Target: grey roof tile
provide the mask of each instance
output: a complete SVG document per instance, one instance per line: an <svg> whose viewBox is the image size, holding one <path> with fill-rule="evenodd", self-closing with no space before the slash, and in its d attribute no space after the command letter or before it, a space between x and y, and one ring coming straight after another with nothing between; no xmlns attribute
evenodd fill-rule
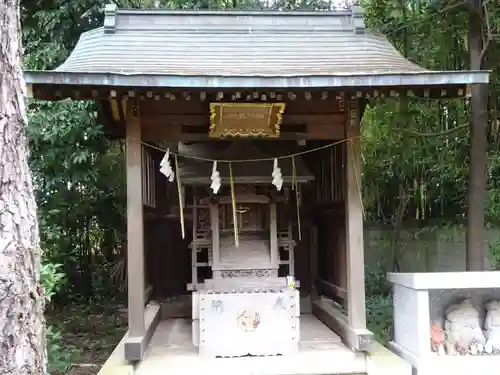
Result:
<svg viewBox="0 0 500 375"><path fill-rule="evenodd" d="M78 73L145 74L199 76L246 76L279 77L362 74L424 72L423 68L410 62L400 55L386 37L365 29L361 18L352 12L229 12L219 11L209 12L142 10L118 10L115 15L111 11L106 17L105 26L83 34L71 55L56 71Z"/></svg>

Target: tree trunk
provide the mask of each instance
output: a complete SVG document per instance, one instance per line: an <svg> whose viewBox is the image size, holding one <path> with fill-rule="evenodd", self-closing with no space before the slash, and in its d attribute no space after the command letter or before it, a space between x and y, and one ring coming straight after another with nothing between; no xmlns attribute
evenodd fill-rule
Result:
<svg viewBox="0 0 500 375"><path fill-rule="evenodd" d="M21 39L19 0L0 0L0 374L19 375L46 375L46 355L43 310L44 304L43 293L40 283L40 246L35 201L27 158L27 148L25 130L27 122L25 104L25 95L26 89L21 66L21 56L22 52Z"/></svg>
<svg viewBox="0 0 500 375"><path fill-rule="evenodd" d="M390 250L391 257L390 272L401 272L400 255L400 248L401 232L403 223L403 219L406 212L406 208L409 200L404 183L405 182L400 182L399 187L399 202L394 214L393 225L393 233L391 241Z"/></svg>
<svg viewBox="0 0 500 375"><path fill-rule="evenodd" d="M486 186L487 180L486 176L487 158L487 134L488 120L487 105L488 89L486 84L473 84L471 88L471 115L470 130L471 136L468 203L468 218L466 252L466 266L468 271L481 271L486 268L485 221ZM470 0L469 9L469 47L471 70L482 70L483 40L483 15L482 0Z"/></svg>

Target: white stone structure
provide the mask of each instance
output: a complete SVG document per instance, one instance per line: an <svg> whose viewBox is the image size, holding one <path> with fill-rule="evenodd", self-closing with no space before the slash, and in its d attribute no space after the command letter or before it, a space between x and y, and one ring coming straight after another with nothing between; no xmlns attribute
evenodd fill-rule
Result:
<svg viewBox="0 0 500 375"><path fill-rule="evenodd" d="M490 369L496 373L500 364L500 355L440 355L431 351L431 343L430 330L431 324L437 323L444 325L445 313L450 313L449 304L463 299L468 307L465 311L474 312L469 303L474 304L479 316L469 314L471 318L479 318L480 326L484 329L485 314L484 310L487 300L498 299L500 292L500 272L456 272L434 273L388 273L388 279L393 285L394 325L394 336L390 346L391 350L409 362L416 370L417 375L451 374L458 375L470 375L481 369Z"/></svg>

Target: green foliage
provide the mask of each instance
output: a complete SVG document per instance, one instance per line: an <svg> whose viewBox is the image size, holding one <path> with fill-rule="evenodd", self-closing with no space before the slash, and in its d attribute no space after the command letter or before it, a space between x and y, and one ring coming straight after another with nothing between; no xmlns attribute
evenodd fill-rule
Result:
<svg viewBox="0 0 500 375"><path fill-rule="evenodd" d="M47 348L48 366L48 370L50 374L56 373L63 373L67 371L71 366L72 360L75 354L75 348L70 347L64 343L61 331L57 330L52 326L48 325L46 332Z"/></svg>
<svg viewBox="0 0 500 375"><path fill-rule="evenodd" d="M390 284L387 282L385 269L379 265L375 267L366 267L365 272L366 303L367 323L368 327L374 334L377 340L383 344L387 344L391 338L393 317L392 308L392 296Z"/></svg>
<svg viewBox="0 0 500 375"><path fill-rule="evenodd" d="M105 277L109 267L121 253L115 250L123 247L125 230L124 211L123 151L121 143L108 141L103 135L103 128L96 116L96 105L91 102L46 102L32 100L28 105L29 125L27 130L30 146L30 162L37 198L41 244L44 250L41 274L49 313L53 314L70 300L80 298L90 299L96 291L104 296L115 294L110 279ZM27 69L53 69L66 58L82 32L99 25L102 19L101 9L104 2L90 1L42 1L23 3L24 63ZM46 331L49 371L60 373L68 369L75 355L75 349L63 341L64 327L51 323Z"/></svg>
<svg viewBox="0 0 500 375"><path fill-rule="evenodd" d="M374 334L377 341L385 345L391 340L393 319L392 298L389 296L377 295L366 296L366 302L367 324L369 330Z"/></svg>
<svg viewBox="0 0 500 375"><path fill-rule="evenodd" d="M72 348L62 344L62 336L61 331L57 330L54 326L48 325L46 331L47 352L49 367L49 373L66 371L70 366L73 353ZM44 296L46 304L50 304L52 298L64 285L65 279L65 275L60 272L61 264L56 264L44 262L41 268L41 280L44 291Z"/></svg>
<svg viewBox="0 0 500 375"><path fill-rule="evenodd" d="M41 265L41 280L44 290L44 295L46 303L50 303L53 296L64 286L65 278L64 273L60 272L61 264L45 263Z"/></svg>
<svg viewBox="0 0 500 375"><path fill-rule="evenodd" d="M390 283L388 283L386 275L386 267L380 264L375 265L377 266L365 266L365 287L367 296L372 296L379 295L386 296L390 295L391 291L391 287Z"/></svg>
<svg viewBox="0 0 500 375"><path fill-rule="evenodd" d="M404 219L419 220L437 219L460 220L466 215L469 155L469 142L468 125L470 116L468 99L429 101L409 98L405 100L370 101L362 122L363 150L363 169L365 206L369 218L375 221L394 222L398 208L405 199ZM467 9L462 2L410 1L365 0L361 2L366 12L368 25L385 33L405 57L427 68L435 70L454 70L467 69L469 64L467 37ZM491 123L489 129L490 151L487 217L491 222L498 222L500 218L500 185L497 180L500 175L500 156L498 144L499 104L498 89L500 81L500 48L497 36L489 44L487 67L493 70L490 88L490 113ZM500 4L491 1L487 6L492 32L498 34L500 18Z"/></svg>
<svg viewBox="0 0 500 375"><path fill-rule="evenodd" d="M122 147L120 143L108 141L103 134L103 128L97 119L96 105L91 102L46 102L33 100L28 106L29 122L28 131L31 153L30 161L37 198L42 247L45 251L44 256L47 261L62 265L62 271L66 274L67 284L63 294L55 296L60 299L90 298L96 289L106 289L96 283L111 283L101 275L107 271L103 264L116 261L117 248L123 247L125 230L124 211L124 184ZM104 3L93 1L71 2L44 1L30 4L23 9L25 54L25 66L29 69L52 69L66 58L82 32L98 26L102 20L101 10Z"/></svg>
<svg viewBox="0 0 500 375"><path fill-rule="evenodd" d="M488 249L489 259L491 267L496 270L500 270L500 241L497 241L497 242L493 244L489 244Z"/></svg>
<svg viewBox="0 0 500 375"><path fill-rule="evenodd" d="M68 288L64 291L75 297L80 295L90 297L93 293L94 279L100 275L100 268L96 272L90 267L101 259L112 261L112 255L117 247L124 243L124 197L123 156L120 144L107 141L103 136L102 127L97 122L93 103L83 102L34 102L29 106L30 122L28 133L32 153L30 160L37 197L42 245L45 251L45 258L55 263L63 265L63 269L68 279Z"/></svg>

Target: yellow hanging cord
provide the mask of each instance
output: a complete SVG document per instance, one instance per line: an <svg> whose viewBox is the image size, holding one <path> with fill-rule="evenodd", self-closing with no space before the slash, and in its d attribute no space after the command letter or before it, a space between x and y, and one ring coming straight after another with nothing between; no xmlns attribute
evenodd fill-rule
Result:
<svg viewBox="0 0 500 375"><path fill-rule="evenodd" d="M235 245L238 249L239 245L238 225L237 220L236 203L235 194L234 183L232 169L232 165L230 161L229 163L229 167L231 196L232 206L233 219L234 237L235 241Z"/></svg>
<svg viewBox="0 0 500 375"><path fill-rule="evenodd" d="M178 160L176 154L174 154L175 163L176 171L176 176L178 195L179 207L180 221L181 229L181 233L183 240L185 237L185 228L184 217L183 206L182 187L180 177Z"/></svg>
<svg viewBox="0 0 500 375"><path fill-rule="evenodd" d="M299 197L298 186L296 175L296 166L294 156L291 157L292 163L292 190L295 190L296 200L297 218L298 236L300 242L301 240L301 226Z"/></svg>
<svg viewBox="0 0 500 375"><path fill-rule="evenodd" d="M351 158L352 162L352 166L358 191L363 218L364 219L366 220L366 216L363 203L362 189L361 184L361 179L359 175L358 174L358 170L356 167L356 163L354 158L356 157L355 148L354 143L352 139L349 139L349 143L351 148L352 157Z"/></svg>
<svg viewBox="0 0 500 375"><path fill-rule="evenodd" d="M296 206L297 210L298 226L298 236L300 242L302 238L301 235L301 228L300 209L300 197L298 185L296 187Z"/></svg>

